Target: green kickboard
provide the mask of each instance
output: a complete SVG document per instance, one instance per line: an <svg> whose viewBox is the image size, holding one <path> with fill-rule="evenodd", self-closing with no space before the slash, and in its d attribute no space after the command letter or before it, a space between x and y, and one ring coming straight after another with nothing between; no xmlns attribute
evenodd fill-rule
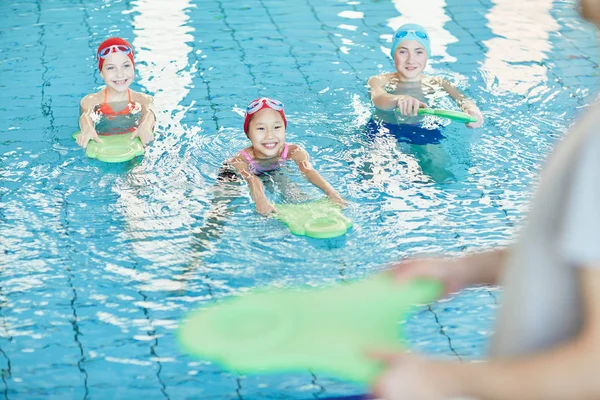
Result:
<svg viewBox="0 0 600 400"><path fill-rule="evenodd" d="M457 111L442 109L419 108L418 113L420 115L429 115L441 117L453 120L454 121L468 123L477 121L477 118L466 113Z"/></svg>
<svg viewBox="0 0 600 400"><path fill-rule="evenodd" d="M317 201L307 203L295 204L275 204L276 212L275 217L279 219L287 225L291 232L297 235L303 235L314 238L321 239L331 238L340 236L346 233L353 225L352 221L343 215L340 206L325 198Z"/></svg>
<svg viewBox="0 0 600 400"><path fill-rule="evenodd" d="M260 373L305 372L308 368L316 374L324 373L361 384L369 384L381 373L383 366L366 355L367 350L406 350L402 324L398 323L417 305L431 302L442 294L442 283L431 280L413 280L401 286L394 282L390 274L381 274L369 278L328 288L298 290L292 289L258 290L249 294L224 300L218 304L191 312L178 328L177 337L185 352L202 359L212 361L227 369L241 373Z"/></svg>
<svg viewBox="0 0 600 400"><path fill-rule="evenodd" d="M128 161L136 157L144 155L144 148L141 140L137 137L131 141L131 134L124 134L100 136L102 143L99 143L92 140L89 141L86 150L86 157L109 163L116 163ZM74 140L81 132L76 132L72 136Z"/></svg>

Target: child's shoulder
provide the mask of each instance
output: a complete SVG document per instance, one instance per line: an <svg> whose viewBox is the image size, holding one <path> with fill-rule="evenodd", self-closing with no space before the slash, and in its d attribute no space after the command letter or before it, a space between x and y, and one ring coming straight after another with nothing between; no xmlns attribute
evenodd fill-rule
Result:
<svg viewBox="0 0 600 400"><path fill-rule="evenodd" d="M229 165L239 172L243 171L248 170L250 161L248 158L251 156L248 153L248 147L239 151L232 157L225 162L225 165Z"/></svg>
<svg viewBox="0 0 600 400"><path fill-rule="evenodd" d="M80 103L81 107L85 108L89 108L97 105L103 102L103 93L104 92L100 91L98 92L92 93L85 96L81 99Z"/></svg>
<svg viewBox="0 0 600 400"><path fill-rule="evenodd" d="M303 158L307 154L304 148L299 145L290 143L288 143L288 151L287 158L296 159L299 157Z"/></svg>
<svg viewBox="0 0 600 400"><path fill-rule="evenodd" d="M138 92L131 90L131 96L133 101L138 102L143 105L147 105L152 104L154 100L153 96L144 93Z"/></svg>
<svg viewBox="0 0 600 400"><path fill-rule="evenodd" d="M395 79L397 78L396 73L392 72L388 73L384 73L372 76L369 78L368 82L370 85L377 84L386 84L390 82Z"/></svg>
<svg viewBox="0 0 600 400"><path fill-rule="evenodd" d="M287 143L288 149L288 153L293 151L297 151L302 150L304 149L299 145L291 143Z"/></svg>
<svg viewBox="0 0 600 400"><path fill-rule="evenodd" d="M242 161L247 162L248 158L253 159L252 147L250 146L249 146L238 151L230 160L230 162L237 161Z"/></svg>

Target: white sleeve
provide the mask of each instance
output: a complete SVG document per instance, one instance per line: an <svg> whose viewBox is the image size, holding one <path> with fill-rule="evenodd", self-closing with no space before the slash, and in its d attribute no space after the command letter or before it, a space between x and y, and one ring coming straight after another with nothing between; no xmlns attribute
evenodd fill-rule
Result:
<svg viewBox="0 0 600 400"><path fill-rule="evenodd" d="M570 184L565 195L566 200L564 212L562 239L563 253L569 263L580 265L600 264L600 130L590 133L584 141L572 171Z"/></svg>

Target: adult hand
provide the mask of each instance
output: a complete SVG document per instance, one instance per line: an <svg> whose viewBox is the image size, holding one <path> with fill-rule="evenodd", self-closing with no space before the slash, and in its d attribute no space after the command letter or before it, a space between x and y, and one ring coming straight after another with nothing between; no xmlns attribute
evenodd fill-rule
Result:
<svg viewBox="0 0 600 400"><path fill-rule="evenodd" d="M397 102L397 107L401 114L405 116L418 116L418 108L427 108L426 104L411 96L405 95L399 95Z"/></svg>
<svg viewBox="0 0 600 400"><path fill-rule="evenodd" d="M386 370L375 382L372 386L372 392L378 399L393 400L447 400L453 391L451 374L449 374L452 364L433 361L419 356L400 352L368 351L368 356L380 361L386 366Z"/></svg>
<svg viewBox="0 0 600 400"><path fill-rule="evenodd" d="M99 143L102 143L102 141L99 137L97 133L94 129L83 130L79 135L76 136L76 143L80 146L85 149L87 146L90 140L93 140Z"/></svg>
<svg viewBox="0 0 600 400"><path fill-rule="evenodd" d="M394 278L398 283L402 284L414 278L429 278L439 280L443 283L444 289L444 295L457 292L469 285L470 281L469 271L466 267L462 259L427 258L409 259L393 264L387 272L393 274Z"/></svg>

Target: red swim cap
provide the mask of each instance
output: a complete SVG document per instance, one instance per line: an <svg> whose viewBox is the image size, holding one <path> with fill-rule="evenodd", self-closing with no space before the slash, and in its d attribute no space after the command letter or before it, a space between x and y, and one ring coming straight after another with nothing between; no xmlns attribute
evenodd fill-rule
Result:
<svg viewBox="0 0 600 400"><path fill-rule="evenodd" d="M248 135L249 124L251 120L253 115L259 111L265 108L269 108L279 112L283 119L284 123L284 127L287 127L287 121L284 112L284 107L283 103L277 100L269 98L263 97L251 101L247 107L246 112L244 123L244 132Z"/></svg>
<svg viewBox="0 0 600 400"><path fill-rule="evenodd" d="M135 65L134 58L134 51L132 46L125 40L117 37L113 37L108 39L101 43L97 50L98 68L101 72L104 60L107 56L114 52L121 52L125 53L130 58L131 62Z"/></svg>

